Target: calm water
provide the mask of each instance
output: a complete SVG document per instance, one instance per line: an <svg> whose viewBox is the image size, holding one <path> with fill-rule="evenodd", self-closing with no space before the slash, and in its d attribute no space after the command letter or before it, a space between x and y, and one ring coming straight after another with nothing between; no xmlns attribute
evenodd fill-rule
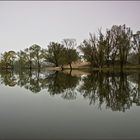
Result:
<svg viewBox="0 0 140 140"><path fill-rule="evenodd" d="M29 72L28 71L14 72L0 72L0 139L8 138L17 139L21 138L28 139L32 138L41 139L45 138L58 139L98 139L107 139L112 138L123 139L140 139L140 73L104 73L94 72L77 76L71 73L65 74L61 72Z"/></svg>

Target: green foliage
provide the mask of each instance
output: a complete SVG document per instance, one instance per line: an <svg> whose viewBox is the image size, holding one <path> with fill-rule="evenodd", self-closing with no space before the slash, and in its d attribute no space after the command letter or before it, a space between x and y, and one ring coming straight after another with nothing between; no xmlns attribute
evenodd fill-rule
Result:
<svg viewBox="0 0 140 140"><path fill-rule="evenodd" d="M37 63L38 68L42 67L40 65L41 61L43 58L42 50L40 46L35 44L33 45L28 49L32 52L30 52L33 60L36 62L34 63Z"/></svg>
<svg viewBox="0 0 140 140"><path fill-rule="evenodd" d="M132 49L132 30L124 25L116 26L118 25L113 25L112 28L107 30L105 35L104 36L100 29L99 32L99 36L97 37L90 34L90 36L89 40L84 40L82 44L79 47L81 51L83 54L83 58L90 62L94 67L101 67L104 65L110 66L110 63L114 65L115 61L119 60L121 68L127 63L127 58L129 54Z"/></svg>
<svg viewBox="0 0 140 140"><path fill-rule="evenodd" d="M135 59L136 61L136 58L140 65L140 31L137 31L136 34L133 34L132 30L124 24L125 25L114 25L109 29L106 30L105 34L101 33L103 32L99 28L98 35L92 35L90 32L90 36L89 39L85 39L78 47L82 53L82 57L86 61L90 62L92 67L97 67L101 68L104 66L108 66L112 65L114 66L117 62L123 70L123 66L127 64L128 60L132 63L131 59ZM71 38L66 39L63 39L62 44L55 42L50 42L50 43L46 49L41 48L38 44L34 44L28 48L27 48L16 53L13 51L4 52L2 55L0 63L0 67L5 69L9 68L18 67L23 68L21 67L32 69L32 68L36 68L40 69L44 61L46 61L53 64L57 67L60 66L63 70L63 65L68 64L69 64L71 70L72 68L72 63L82 58L78 55L80 54L79 53L76 48L77 44L75 39L69 39ZM133 55L135 57L132 57L132 53Z"/></svg>
<svg viewBox="0 0 140 140"><path fill-rule="evenodd" d="M84 59L92 64L92 66L98 66L98 61L97 46L96 48L97 44L96 42L96 38L95 34L94 37L91 33L90 35L90 39L88 40L84 40L83 43L80 44L79 48L83 54L83 56L82 56Z"/></svg>
<svg viewBox="0 0 140 140"><path fill-rule="evenodd" d="M97 50L98 58L99 62L98 62L100 67L102 67L104 63L105 57L104 53L105 55L106 43L106 42L104 38L104 36L101 31L100 29L99 31L99 36L97 46Z"/></svg>
<svg viewBox="0 0 140 140"><path fill-rule="evenodd" d="M66 52L65 54L66 51L63 45L58 43L52 42L48 45L48 49L46 50L47 54L46 57L46 61L51 63L55 64L56 67L61 65L65 64L66 60L65 59Z"/></svg>
<svg viewBox="0 0 140 140"><path fill-rule="evenodd" d="M4 52L1 57L1 67L6 68L6 69L9 68L13 68L13 63L16 57L16 53L13 51L7 51L9 52Z"/></svg>
<svg viewBox="0 0 140 140"><path fill-rule="evenodd" d="M118 26L116 26L117 38L117 44L116 46L119 52L119 57L121 68L122 68L125 63L126 65L127 59L127 58L131 49L131 43L132 33L131 29L127 27L124 25L120 26L122 25Z"/></svg>
<svg viewBox="0 0 140 140"><path fill-rule="evenodd" d="M67 65L68 63L70 65L70 69L72 69L72 65L71 67L72 62L74 62L78 60L79 58L80 60L79 54L75 48L76 44L76 40L74 39L63 39L63 41L62 42L65 48L65 53L66 51L65 56L65 60Z"/></svg>
<svg viewBox="0 0 140 140"><path fill-rule="evenodd" d="M16 63L15 64L20 67L28 68L32 69L33 66L39 68L41 67L41 63L43 58L43 51L39 45L33 44L35 45L30 46L32 47L27 48L22 51L22 50L18 52L17 53L18 59Z"/></svg>
<svg viewBox="0 0 140 140"><path fill-rule="evenodd" d="M26 68L30 68L31 70L32 66L32 60L33 56L29 48L28 48L24 49L24 50L17 53L19 57L19 60L18 58L20 65L21 66Z"/></svg>
<svg viewBox="0 0 140 140"><path fill-rule="evenodd" d="M75 50L77 49L72 48L67 50L66 51L66 60L67 64L71 64L73 62L77 61L79 58L79 53Z"/></svg>

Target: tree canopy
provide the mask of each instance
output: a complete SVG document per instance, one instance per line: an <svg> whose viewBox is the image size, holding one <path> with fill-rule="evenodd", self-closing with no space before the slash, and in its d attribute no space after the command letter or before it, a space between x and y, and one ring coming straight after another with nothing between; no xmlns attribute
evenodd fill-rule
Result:
<svg viewBox="0 0 140 140"><path fill-rule="evenodd" d="M47 62L52 64L57 67L61 67L63 69L64 65L69 65L70 69L72 69L72 63L77 61L81 58L79 54L83 54L81 55L84 60L85 61L90 62L91 66L91 67L95 67L102 68L103 66L107 66L108 67L116 65L116 64L120 66L120 69L123 69L123 66L128 64L126 63L132 63L132 59L136 58L138 63L140 66L140 31L133 33L132 29L124 24L125 25L113 25L110 29L106 29L105 33L103 33L101 29L98 30L98 34L94 34L90 33L88 39L84 39L81 44L77 46L76 39L71 38L67 38L63 39L61 43L57 42L51 42L44 48L36 44L34 44L29 47L24 49L17 52L10 50L12 51L7 51L2 54L1 57L0 63L0 67L6 69L13 68L16 66L22 68L26 68L30 69L35 68L39 69L43 66L41 65Z"/></svg>

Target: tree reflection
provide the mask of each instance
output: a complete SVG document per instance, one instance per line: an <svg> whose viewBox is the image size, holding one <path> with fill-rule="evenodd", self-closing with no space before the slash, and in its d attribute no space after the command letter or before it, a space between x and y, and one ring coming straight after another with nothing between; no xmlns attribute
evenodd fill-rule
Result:
<svg viewBox="0 0 140 140"><path fill-rule="evenodd" d="M9 70L10 71L1 71L1 84L5 84L7 86L11 86L12 87L16 85L17 84L16 77L17 76L15 76L13 71Z"/></svg>
<svg viewBox="0 0 140 140"><path fill-rule="evenodd" d="M132 104L136 104L138 107L140 104L140 73L133 73L133 74L121 72L117 73L111 72L98 72L100 71L90 73L90 74L83 77L72 76L71 71L69 73L65 74L66 73L55 71L57 72L47 72L35 70L29 71L31 70L13 71L9 70L11 71L1 71L0 74L0 78L1 84L5 84L7 86L13 87L17 85L18 86L23 87L33 93L40 93L41 90L46 89L46 93L48 93L53 96L56 95L60 95L64 99L71 100L76 99L77 95L77 93L79 93L85 98L89 100L90 105L97 103L100 109L103 106L105 106L113 111L123 111L123 112L131 108Z"/></svg>
<svg viewBox="0 0 140 140"><path fill-rule="evenodd" d="M18 81L18 85L21 87L23 87L33 92L33 93L37 93L41 91L41 87L39 83L39 79L40 80L38 71L31 71L33 72L29 71L22 71L17 75L19 75L18 78L19 78Z"/></svg>
<svg viewBox="0 0 140 140"><path fill-rule="evenodd" d="M41 73L40 71L36 70L33 71L27 70L24 71L20 71L16 72L11 71L7 72L1 72L1 83L6 85L13 86L17 85L21 87L23 87L28 90L29 90L34 93L38 93L43 89L47 89L50 95L61 94L64 99L75 99L76 97L76 92L74 92L75 88L78 84L79 78L75 76L71 76L71 71L69 74L65 74L61 72L56 71L55 73L47 73L46 76L44 72Z"/></svg>
<svg viewBox="0 0 140 140"><path fill-rule="evenodd" d="M98 101L100 109L102 104L105 104L107 108L111 108L114 111L123 111L123 112L127 109L129 109L132 105L132 103L136 103L136 105L139 105L140 103L139 93L136 89L136 87L131 85L131 82L127 80L128 74L126 73L122 73L124 72L118 73L108 73L110 72L105 73L99 72L95 72L97 73L92 73L86 77L83 78L84 83L83 84L79 89L79 90L83 95L84 97L89 99L90 100L90 104L93 104Z"/></svg>
<svg viewBox="0 0 140 140"><path fill-rule="evenodd" d="M139 72L135 73L129 77L130 81L132 81L134 85L137 85L135 86L134 86L133 91L134 95L133 93L133 101L138 107L140 104L140 73Z"/></svg>
<svg viewBox="0 0 140 140"><path fill-rule="evenodd" d="M60 94L62 94L62 97L65 99L75 99L76 97L75 87L78 85L79 79L78 77L74 76L71 75L71 71L69 74L65 74L62 72L60 72L56 71L55 74L51 75L50 74L47 78L49 82L48 85L48 90L51 95Z"/></svg>

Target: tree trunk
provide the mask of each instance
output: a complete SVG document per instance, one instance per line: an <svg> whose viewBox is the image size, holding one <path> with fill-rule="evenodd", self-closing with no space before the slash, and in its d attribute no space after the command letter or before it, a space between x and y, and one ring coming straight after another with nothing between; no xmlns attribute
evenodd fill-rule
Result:
<svg viewBox="0 0 140 140"><path fill-rule="evenodd" d="M62 64L61 67L62 72L64 69Z"/></svg>
<svg viewBox="0 0 140 140"><path fill-rule="evenodd" d="M29 66L30 71L32 68L32 61L30 59Z"/></svg>
<svg viewBox="0 0 140 140"><path fill-rule="evenodd" d="M70 67L71 71L72 70L72 66L71 63L69 63Z"/></svg>

